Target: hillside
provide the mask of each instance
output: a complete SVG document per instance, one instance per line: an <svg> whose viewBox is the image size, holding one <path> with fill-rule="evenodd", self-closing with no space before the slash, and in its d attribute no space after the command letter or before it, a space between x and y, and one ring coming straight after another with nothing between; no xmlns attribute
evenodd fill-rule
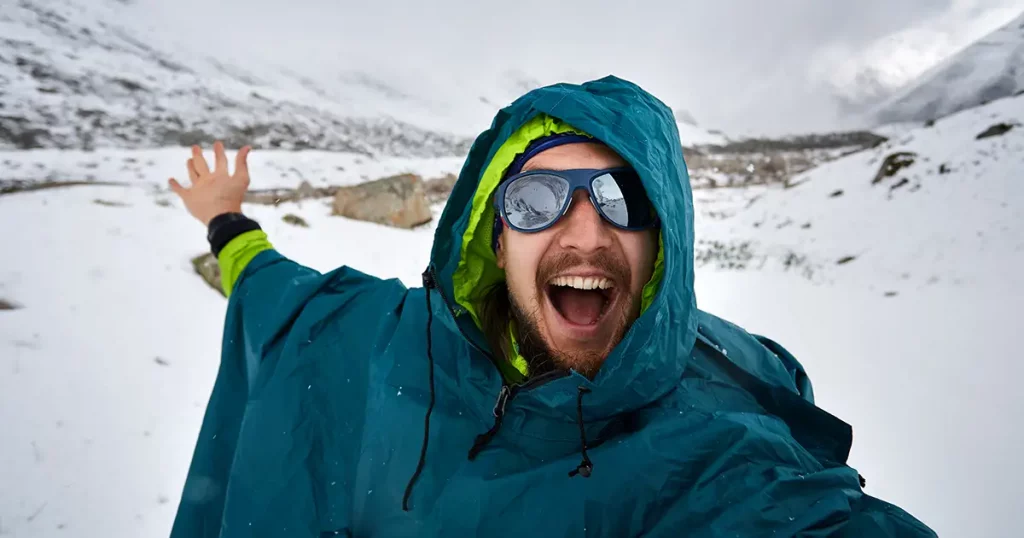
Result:
<svg viewBox="0 0 1024 538"><path fill-rule="evenodd" d="M826 164L791 179L789 189L771 192L750 201L749 207L726 228L727 235L754 239L774 252L773 257L824 278L855 278L885 292L898 293L903 290L945 282L960 284L985 281L979 271L1000 267L1000 275L1008 280L1024 260L1024 184L1021 180L1024 163L1024 95L1000 100L938 120L931 126L911 129L878 146ZM891 164L885 173L879 173L888 158Z"/></svg>
<svg viewBox="0 0 1024 538"><path fill-rule="evenodd" d="M302 149L311 148L373 155L436 156L465 154L470 140L464 134L451 134L430 124L430 108L403 92L360 73L341 73L329 88L302 75L267 67L258 71L242 68L159 44L165 40L143 38L144 34L111 3L97 2L18 0L0 9L0 88L0 149L56 148L69 149L166 147L225 140L236 147L249 142L260 148Z"/></svg>
<svg viewBox="0 0 1024 538"><path fill-rule="evenodd" d="M926 72L876 108L871 115L877 123L924 122L938 118L997 99L1021 93L1024 89L1024 12L1019 17L974 43Z"/></svg>

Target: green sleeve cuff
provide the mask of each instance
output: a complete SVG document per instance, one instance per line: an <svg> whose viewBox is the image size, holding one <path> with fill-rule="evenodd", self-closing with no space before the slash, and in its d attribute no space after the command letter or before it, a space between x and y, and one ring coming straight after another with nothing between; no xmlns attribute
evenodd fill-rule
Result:
<svg viewBox="0 0 1024 538"><path fill-rule="evenodd" d="M229 241L218 255L218 264L220 268L221 283L225 296L229 297L237 280L251 260L262 251L273 249L264 230L252 230L239 235Z"/></svg>

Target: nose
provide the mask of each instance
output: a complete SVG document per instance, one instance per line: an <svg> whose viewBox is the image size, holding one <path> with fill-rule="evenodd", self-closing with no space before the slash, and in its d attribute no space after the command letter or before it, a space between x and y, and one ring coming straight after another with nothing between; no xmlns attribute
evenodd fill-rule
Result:
<svg viewBox="0 0 1024 538"><path fill-rule="evenodd" d="M574 194L568 212L559 222L559 244L562 248L576 250L583 254L592 253L610 247L612 243L612 232L607 224L597 211L585 190L577 190Z"/></svg>

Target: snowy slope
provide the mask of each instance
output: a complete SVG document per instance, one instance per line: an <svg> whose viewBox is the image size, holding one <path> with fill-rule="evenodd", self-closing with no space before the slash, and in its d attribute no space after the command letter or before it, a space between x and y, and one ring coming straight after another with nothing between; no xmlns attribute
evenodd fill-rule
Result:
<svg viewBox="0 0 1024 538"><path fill-rule="evenodd" d="M878 123L889 123L911 121L928 121L996 99L1013 95L1024 90L1024 12L1017 18L926 72L905 88L879 106L872 114Z"/></svg>
<svg viewBox="0 0 1024 538"><path fill-rule="evenodd" d="M997 277L1000 282L1016 277L1024 260L1024 95L1001 100L941 119L932 126L905 130L885 144L818 167L791 180L792 189L767 192L719 231L726 237L741 237L761 245L763 258L751 263L781 263L788 259L794 267L818 280L857 281L881 291L899 292L940 283L963 285ZM872 183L886 156L901 152L914 153L914 163L877 183ZM975 138L994 125L1010 126L1008 133L981 139ZM996 276L987 271L999 267ZM856 257L840 265L841 259Z"/></svg>

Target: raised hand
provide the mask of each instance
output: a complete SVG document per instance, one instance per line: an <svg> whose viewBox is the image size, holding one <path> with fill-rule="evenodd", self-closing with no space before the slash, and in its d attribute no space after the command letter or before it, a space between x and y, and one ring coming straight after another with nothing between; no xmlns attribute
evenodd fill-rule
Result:
<svg viewBox="0 0 1024 538"><path fill-rule="evenodd" d="M215 166L212 172L198 145L192 146L192 158L187 160L186 167L191 183L191 187L184 187L175 178L170 178L168 182L171 189L181 198L191 215L207 226L214 217L229 212L241 212L241 205L250 182L246 159L251 147L247 145L237 152L234 174L229 174L227 158L222 142L218 141L214 143Z"/></svg>

